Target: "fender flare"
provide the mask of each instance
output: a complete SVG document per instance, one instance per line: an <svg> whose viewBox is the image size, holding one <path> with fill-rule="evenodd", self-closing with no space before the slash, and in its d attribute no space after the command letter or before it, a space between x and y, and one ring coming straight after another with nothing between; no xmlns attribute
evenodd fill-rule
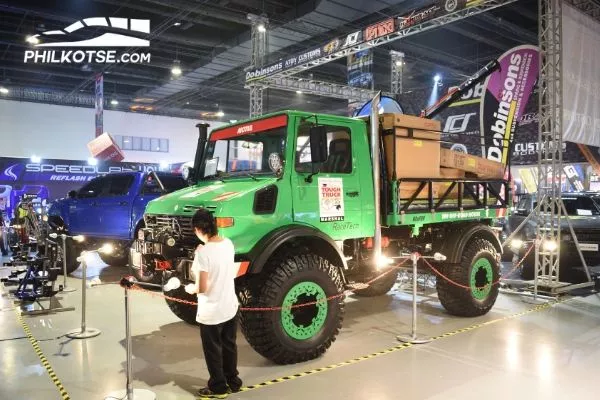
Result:
<svg viewBox="0 0 600 400"><path fill-rule="evenodd" d="M300 225L291 225L272 231L263 237L246 256L250 260L249 273L256 274L262 272L264 266L273 253L283 245L294 239L301 238L317 239L328 245L325 251L338 260L331 260L337 262L341 269L346 269L347 265L343 254L333 239L319 230L311 227Z"/></svg>
<svg viewBox="0 0 600 400"><path fill-rule="evenodd" d="M446 263L459 263L462 254L468 242L474 237L478 237L489 240L494 246L499 254L502 254L503 249L500 241L492 229L487 225L479 223L460 226L462 227L456 230L448 230L446 233L447 238L444 242L440 250L441 253L447 257Z"/></svg>

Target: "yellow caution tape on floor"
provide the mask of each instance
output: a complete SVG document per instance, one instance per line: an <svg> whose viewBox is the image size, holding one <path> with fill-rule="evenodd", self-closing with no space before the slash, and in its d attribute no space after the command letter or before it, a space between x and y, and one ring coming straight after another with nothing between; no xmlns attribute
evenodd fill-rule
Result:
<svg viewBox="0 0 600 400"><path fill-rule="evenodd" d="M49 376L59 391L61 396L63 400L69 400L71 399L69 395L60 380L57 376L49 362L45 356L39 345L39 343L33 335L28 325L23 318L17 309L17 318L23 329L30 343L39 359L46 370Z"/></svg>
<svg viewBox="0 0 600 400"><path fill-rule="evenodd" d="M274 379L257 384L241 388L240 392L245 392L300 378L322 372L354 364L388 354L409 348L414 345L410 343L403 343L387 349L362 356L354 358L350 360L322 367L303 372ZM556 304L567 300L559 300L545 303L544 303L523 311L503 317L462 328L432 337L430 341L435 341L462 333L472 331L476 329L503 321L520 317L532 313L548 309ZM200 396L199 400L205 400L206 398Z"/></svg>

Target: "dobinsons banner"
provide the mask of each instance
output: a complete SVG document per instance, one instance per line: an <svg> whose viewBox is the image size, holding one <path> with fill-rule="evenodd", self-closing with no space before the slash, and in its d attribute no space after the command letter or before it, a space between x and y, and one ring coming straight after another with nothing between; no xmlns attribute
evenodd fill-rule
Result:
<svg viewBox="0 0 600 400"><path fill-rule="evenodd" d="M522 45L509 50L498 58L501 68L486 79L480 107L480 132L482 151L486 158L506 164L509 158L510 144L513 140L516 128L523 115L537 80L539 63L539 51L536 46L528 45Z"/></svg>

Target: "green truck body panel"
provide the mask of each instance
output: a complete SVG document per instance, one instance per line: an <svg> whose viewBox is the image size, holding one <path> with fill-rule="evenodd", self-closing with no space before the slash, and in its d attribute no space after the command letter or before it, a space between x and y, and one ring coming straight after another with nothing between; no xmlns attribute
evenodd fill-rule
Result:
<svg viewBox="0 0 600 400"><path fill-rule="evenodd" d="M284 165L282 176L259 174L253 176L227 176L224 180L212 179L201 181L192 187L175 192L150 202L146 209L146 214L159 214L173 216L192 216L196 207L206 207L212 210L217 217L234 217L233 227L222 228L220 233L234 241L237 254L247 254L264 237L276 229L293 224L313 227L321 231L336 241L374 236L374 194L371 158L367 120L295 111L286 111L267 115L258 119L245 121L216 129L211 135L233 126L283 115L287 116L285 152L282 156ZM339 127L350 133L352 160L351 170L347 173L319 173L313 176L312 182L305 181L311 171L297 171L296 164L299 125L305 121ZM424 212L386 215L385 226L409 226L415 236L424 225L471 220L490 220L497 217L497 210L478 209L461 212ZM334 182L343 199L343 216L323 217L322 213L326 199L319 197L319 183ZM258 215L253 212L255 192L271 185L277 186L276 210L270 214ZM262 135L259 130L255 135Z"/></svg>

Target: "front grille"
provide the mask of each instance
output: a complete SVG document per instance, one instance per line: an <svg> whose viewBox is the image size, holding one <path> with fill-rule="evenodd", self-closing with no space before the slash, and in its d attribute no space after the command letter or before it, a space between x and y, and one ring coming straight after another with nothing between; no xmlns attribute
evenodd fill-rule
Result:
<svg viewBox="0 0 600 400"><path fill-rule="evenodd" d="M145 223L147 228L150 228L156 231L169 229L180 235L185 240L195 240L196 238L191 222L192 217L163 215L150 214L145 216Z"/></svg>

